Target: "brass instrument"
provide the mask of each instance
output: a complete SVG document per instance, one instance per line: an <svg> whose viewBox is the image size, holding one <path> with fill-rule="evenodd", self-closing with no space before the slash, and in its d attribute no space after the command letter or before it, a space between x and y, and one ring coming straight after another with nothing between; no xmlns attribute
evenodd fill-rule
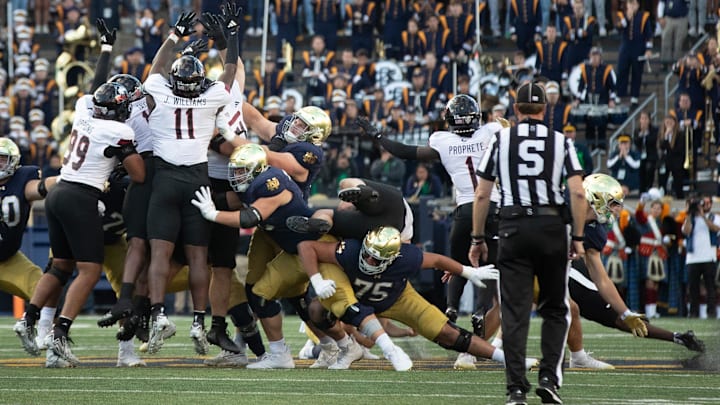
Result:
<svg viewBox="0 0 720 405"><path fill-rule="evenodd" d="M385 46L384 42L380 39L376 37L375 44L375 51L379 60L385 60L386 58L386 53Z"/></svg>
<svg viewBox="0 0 720 405"><path fill-rule="evenodd" d="M288 42L284 42L282 46L282 52L285 63L283 70L287 73L293 72L293 49L292 45Z"/></svg>
<svg viewBox="0 0 720 405"><path fill-rule="evenodd" d="M682 168L688 171L688 179L690 183L692 189L693 179L693 132L689 126L685 126L685 141L686 145L685 152L685 160Z"/></svg>
<svg viewBox="0 0 720 405"><path fill-rule="evenodd" d="M713 169L713 163L715 162L716 150L716 144L714 136L715 132L715 126L712 109L712 103L710 97L706 97L705 102L705 113L707 118L705 122L705 129L703 134L702 153L701 159L698 163L698 168L707 169Z"/></svg>

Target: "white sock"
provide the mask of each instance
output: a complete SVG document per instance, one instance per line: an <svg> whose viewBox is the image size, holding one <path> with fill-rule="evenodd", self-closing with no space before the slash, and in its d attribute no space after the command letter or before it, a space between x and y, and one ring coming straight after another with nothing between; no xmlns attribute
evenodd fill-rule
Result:
<svg viewBox="0 0 720 405"><path fill-rule="evenodd" d="M269 350L271 353L282 353L286 351L286 347L284 337L283 339L276 341L270 341L268 342Z"/></svg>
<svg viewBox="0 0 720 405"><path fill-rule="evenodd" d="M382 351L385 356L391 353L395 350L395 345L387 334L388 333L382 333L375 341L375 343Z"/></svg>
<svg viewBox="0 0 720 405"><path fill-rule="evenodd" d="M133 342L132 340L129 340L125 341L118 341L120 351L126 353L134 353L134 347Z"/></svg>
<svg viewBox="0 0 720 405"><path fill-rule="evenodd" d="M500 348L503 346L503 342L502 338L496 338L498 337L492 339L491 345L496 348Z"/></svg>
<svg viewBox="0 0 720 405"><path fill-rule="evenodd" d="M720 305L717 305L716 313L717 319L720 319Z"/></svg>
<svg viewBox="0 0 720 405"><path fill-rule="evenodd" d="M330 337L326 335L321 338L319 338L319 343L321 344L325 344L334 343L335 341Z"/></svg>
<svg viewBox="0 0 720 405"><path fill-rule="evenodd" d="M349 335L345 334L346 335L342 338L336 341L337 344L339 348L346 349L347 349L351 341L350 340Z"/></svg>
<svg viewBox="0 0 720 405"><path fill-rule="evenodd" d="M52 327L52 326L56 311L56 307L42 307L40 313L40 317L38 323L38 327L48 329Z"/></svg>
<svg viewBox="0 0 720 405"><path fill-rule="evenodd" d="M699 318L702 319L707 319L707 304L699 304Z"/></svg>
<svg viewBox="0 0 720 405"><path fill-rule="evenodd" d="M494 361L505 364L505 360L504 351L496 348L492 354L491 359Z"/></svg>
<svg viewBox="0 0 720 405"><path fill-rule="evenodd" d="M584 359L587 355L587 354L584 349L580 349L579 351L575 352L571 351L571 358L575 360Z"/></svg>
<svg viewBox="0 0 720 405"><path fill-rule="evenodd" d="M645 314L648 318L652 318L656 316L657 314L657 304L646 304L645 306L645 310L646 314Z"/></svg>

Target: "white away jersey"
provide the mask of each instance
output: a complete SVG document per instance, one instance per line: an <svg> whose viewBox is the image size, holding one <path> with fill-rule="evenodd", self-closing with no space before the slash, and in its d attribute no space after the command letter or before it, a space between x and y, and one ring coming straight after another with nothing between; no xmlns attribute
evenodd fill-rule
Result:
<svg viewBox="0 0 720 405"><path fill-rule="evenodd" d="M178 97L172 93L168 80L160 74L151 74L144 84L147 93L153 97L155 104L155 109L150 113L149 125L153 135L153 153L167 162L178 166L183 165L187 166L207 162L207 150L216 126L216 118L219 109L231 102L230 95L221 82L215 82L203 93L199 97L193 98Z"/></svg>
<svg viewBox="0 0 720 405"><path fill-rule="evenodd" d="M134 142L134 133L132 128L125 124L116 121L95 119L91 116L75 116L67 150L63 158L60 179L66 181L87 184L100 190L104 190L105 183L113 169L119 162L116 156L107 157L105 153L108 148L121 147ZM76 111L81 108L86 101L81 98L76 105Z"/></svg>
<svg viewBox="0 0 720 405"><path fill-rule="evenodd" d="M149 117L149 112L147 102L144 96L142 98L131 103L131 114L126 123L134 130L137 153L141 153L153 150L152 135L148 121Z"/></svg>
<svg viewBox="0 0 720 405"><path fill-rule="evenodd" d="M242 106L244 101L244 97L237 81L234 81L230 93L232 100L223 110L223 113L218 115L218 120L226 120L229 130L241 137L246 138L246 133L247 129L242 114ZM228 166L229 158L208 148L208 173L210 178L219 179L228 179ZM222 125L219 121L218 128Z"/></svg>
<svg viewBox="0 0 720 405"><path fill-rule="evenodd" d="M497 123L489 123L478 129L469 137L464 137L448 131L436 131L429 137L429 146L438 152L443 165L450 176L455 188L455 200L457 205L471 203L474 199L474 193L478 180L476 173L476 169L489 144L492 134L503 127ZM498 191L494 187L490 200L499 201Z"/></svg>
<svg viewBox="0 0 720 405"><path fill-rule="evenodd" d="M94 111L93 94L87 94L80 97L77 101L75 107L75 113L74 118L85 118L93 116Z"/></svg>

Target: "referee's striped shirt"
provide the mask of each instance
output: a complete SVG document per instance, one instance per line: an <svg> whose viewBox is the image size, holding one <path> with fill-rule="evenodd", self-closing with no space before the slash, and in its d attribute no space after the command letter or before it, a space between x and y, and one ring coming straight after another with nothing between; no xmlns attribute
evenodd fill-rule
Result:
<svg viewBox="0 0 720 405"><path fill-rule="evenodd" d="M478 167L477 175L492 182L499 178L501 206L557 206L566 204L561 188L564 179L577 175L582 175L583 170L571 139L567 138L560 132L548 130L542 121L527 118L516 126L495 133L488 146L489 153L485 153Z"/></svg>

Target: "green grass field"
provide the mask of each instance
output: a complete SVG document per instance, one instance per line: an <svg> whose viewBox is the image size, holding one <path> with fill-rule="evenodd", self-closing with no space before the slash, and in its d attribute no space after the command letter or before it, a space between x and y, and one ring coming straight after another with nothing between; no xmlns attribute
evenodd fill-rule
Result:
<svg viewBox="0 0 720 405"><path fill-rule="evenodd" d="M307 404L345 403L352 404L504 404L504 374L501 367L491 362L479 361L477 371L456 371L451 368L456 355L420 338L394 339L415 359L415 370L405 373L394 372L386 360L360 360L348 371L310 370L310 360L296 360L296 370L276 370L214 369L203 366L201 357L195 355L188 334L191 318L171 317L178 325L178 335L167 341L160 354L145 357L148 368L120 369L115 367L117 348L114 338L115 329L100 329L95 326L95 317L82 317L74 324L71 335L76 343L74 351L83 363L76 369L44 369L44 357L30 358L26 356L12 330L13 318L3 316L0 320L0 404L78 404L119 403L196 404L204 401L215 404L236 403ZM567 404L720 404L720 372L685 368L682 363L696 354L678 345L661 341L640 339L584 321L585 348L597 358L615 364L616 370L606 371L566 370L564 385L560 392ZM656 325L675 331L693 329L706 343L708 351L701 362L717 369L720 362L720 321L674 319L668 318L655 321ZM290 316L285 323L286 340L296 356L307 338L298 332L299 320ZM528 354L539 357L539 320L533 320ZM529 380L535 384L538 372L530 371ZM530 404L538 404L540 399L530 394ZM460 324L468 328L470 319L463 319Z"/></svg>

